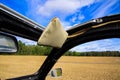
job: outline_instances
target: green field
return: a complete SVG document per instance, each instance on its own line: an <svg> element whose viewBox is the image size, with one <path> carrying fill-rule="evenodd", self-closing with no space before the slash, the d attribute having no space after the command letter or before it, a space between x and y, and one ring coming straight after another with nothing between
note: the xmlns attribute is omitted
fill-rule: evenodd
<svg viewBox="0 0 120 80"><path fill-rule="evenodd" d="M63 56L57 63L54 67L54 68L58 68L58 67L62 68L63 72L62 77L58 78L52 78L49 76L47 76L46 80L120 80L120 57L71 57ZM0 77L2 80L8 78L16 77L29 74L36 72L39 68L41 64L42 64L46 57L44 56L5 56L1 55L0 58Z"/></svg>

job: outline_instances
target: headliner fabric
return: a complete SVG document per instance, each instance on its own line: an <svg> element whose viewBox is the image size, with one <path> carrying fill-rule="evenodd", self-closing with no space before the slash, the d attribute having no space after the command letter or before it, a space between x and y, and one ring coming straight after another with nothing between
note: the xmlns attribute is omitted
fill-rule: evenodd
<svg viewBox="0 0 120 80"><path fill-rule="evenodd" d="M50 23L49 23L47 27L42 34L39 39L38 42L39 45L43 45L50 46L58 48L61 48L68 36L68 33L64 30L62 25L61 24L59 19L55 17L55 18L52 19Z"/></svg>

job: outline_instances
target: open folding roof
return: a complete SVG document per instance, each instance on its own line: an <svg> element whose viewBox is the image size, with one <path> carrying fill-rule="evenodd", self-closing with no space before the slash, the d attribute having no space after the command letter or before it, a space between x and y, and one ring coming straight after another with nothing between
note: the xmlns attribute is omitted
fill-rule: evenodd
<svg viewBox="0 0 120 80"><path fill-rule="evenodd" d="M29 39L36 41L38 40L38 39L41 35L45 28L46 27L44 27L33 21L29 19L15 11L2 4L0 4L0 30L4 32L5 32L19 36ZM112 15L96 19L91 20L83 24L79 24L67 30L67 31L69 35L69 37L67 38L71 38L82 34L86 32L90 29L91 29L104 26L108 24L119 22L120 22L120 14L114 14L116 15Z"/></svg>

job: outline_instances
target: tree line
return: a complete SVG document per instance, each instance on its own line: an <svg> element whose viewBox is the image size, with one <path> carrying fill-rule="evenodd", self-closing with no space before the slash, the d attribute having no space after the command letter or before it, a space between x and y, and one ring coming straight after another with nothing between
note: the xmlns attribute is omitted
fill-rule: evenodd
<svg viewBox="0 0 120 80"><path fill-rule="evenodd" d="M18 44L19 48L17 53L14 54L17 55L48 55L52 49L51 47L47 47L36 45L27 45L21 41L18 41Z"/></svg>
<svg viewBox="0 0 120 80"><path fill-rule="evenodd" d="M118 51L107 51L97 52L93 51L89 52L77 52L73 51L69 51L65 53L65 56L109 56L120 57L120 52Z"/></svg>
<svg viewBox="0 0 120 80"><path fill-rule="evenodd" d="M48 55L49 55L49 54L52 49L51 47L48 47L36 45L27 45L21 41L18 41L19 48L18 52L14 53L11 54L18 55L46 55L44 56ZM109 51L95 52L96 51L92 52L94 51L90 52L80 52L72 51L68 51L63 55L66 56L111 56L120 57L120 52L118 51Z"/></svg>

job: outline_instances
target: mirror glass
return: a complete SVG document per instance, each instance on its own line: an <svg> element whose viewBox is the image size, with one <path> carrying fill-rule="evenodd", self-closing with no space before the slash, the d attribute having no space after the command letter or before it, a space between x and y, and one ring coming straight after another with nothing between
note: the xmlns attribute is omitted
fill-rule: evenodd
<svg viewBox="0 0 120 80"><path fill-rule="evenodd" d="M62 76L62 69L61 68L57 68L55 69L54 69L51 71L50 72L51 77L58 77Z"/></svg>
<svg viewBox="0 0 120 80"><path fill-rule="evenodd" d="M13 52L17 52L17 47L15 39L13 37L1 34L0 35L0 53L3 53L1 52L5 53L9 52L7 53Z"/></svg>

